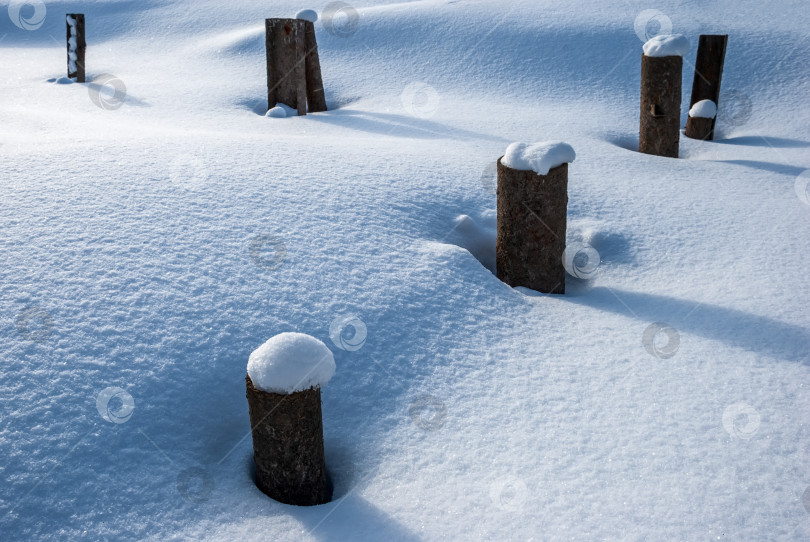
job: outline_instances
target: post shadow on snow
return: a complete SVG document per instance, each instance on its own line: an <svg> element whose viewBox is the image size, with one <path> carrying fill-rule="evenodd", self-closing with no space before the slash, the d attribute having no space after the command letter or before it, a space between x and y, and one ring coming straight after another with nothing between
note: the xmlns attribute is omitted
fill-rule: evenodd
<svg viewBox="0 0 810 542"><path fill-rule="evenodd" d="M727 345L789 361L810 364L810 331L800 326L737 310L705 303L699 305L699 301L595 286L584 295L558 296L573 303L619 314L634 316L624 305L628 306L638 318L647 322L666 321L676 329L721 342Z"/></svg>
<svg viewBox="0 0 810 542"><path fill-rule="evenodd" d="M328 103L329 110L306 116L307 120L339 126L363 132L407 138L424 139L477 139L507 142L507 140L499 137L463 129L451 128L444 124L425 119L421 119L402 114L383 113L377 112L341 109L341 106L357 100L357 98L348 98L340 101ZM235 102L239 107L250 110L257 115L264 116L267 111L267 99L257 100L250 98L242 98ZM275 119L274 122L283 122L283 119Z"/></svg>
<svg viewBox="0 0 810 542"><path fill-rule="evenodd" d="M803 172L806 168L770 162L747 160L711 160L714 162L738 165L754 169L761 170L794 177Z"/></svg>
<svg viewBox="0 0 810 542"><path fill-rule="evenodd" d="M354 110L339 109L313 115L312 120L374 134L386 135L405 138L426 139L475 139L508 142L504 138L463 129L451 128L444 124L429 120L412 117L408 115Z"/></svg>
<svg viewBox="0 0 810 542"><path fill-rule="evenodd" d="M810 142L794 139L769 136L763 136L756 135L752 136L740 136L723 139L715 139L714 143L729 145L749 146L773 148L805 148L810 147Z"/></svg>

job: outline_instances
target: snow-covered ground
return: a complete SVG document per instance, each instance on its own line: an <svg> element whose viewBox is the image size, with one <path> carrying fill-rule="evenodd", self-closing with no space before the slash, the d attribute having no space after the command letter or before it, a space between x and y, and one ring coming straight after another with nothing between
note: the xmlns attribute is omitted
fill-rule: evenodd
<svg viewBox="0 0 810 542"><path fill-rule="evenodd" d="M342 9L291 1L141 0L13 2L0 9L0 498L0 540L587 540L807 540L810 536L810 292L808 288L810 221L810 72L807 1L670 1L424 0L404 3L355 1ZM244 377L250 352L285 330L311 334L332 348L338 370L323 391L326 454L336 499L328 505L301 509L273 502L255 488ZM495 211L493 164L512 141L564 140L577 151L569 170L568 242L601 262L590 281L568 277L566 295L546 296L504 285L493 274ZM687 116L698 34L729 33L715 143L681 139L681 160L642 155L636 149L642 42L659 32L682 33L692 44L684 58L683 125ZM290 118L266 118L263 18L292 16L304 7L314 9L329 112ZM65 13L86 15L88 84L66 84Z"/></svg>

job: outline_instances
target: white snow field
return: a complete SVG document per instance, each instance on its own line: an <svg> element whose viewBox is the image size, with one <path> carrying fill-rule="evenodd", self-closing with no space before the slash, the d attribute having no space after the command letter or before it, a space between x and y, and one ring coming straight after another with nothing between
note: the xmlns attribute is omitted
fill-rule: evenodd
<svg viewBox="0 0 810 542"><path fill-rule="evenodd" d="M351 5L286 1L55 0L3 3L0 24L0 540L268 540L287 541L406 540L810 540L810 252L810 64L810 20L805 1L675 1L427 0L399 3L350 1ZM244 377L249 354L281 332L303 332L321 340L335 353L336 373L322 391L327 465L334 485L334 502L309 509L277 504L258 490L252 481L252 448ZM564 295L550 296L502 284L470 251L494 267L494 164L512 141L567 141L577 152L569 171L568 243L583 252L565 256L570 275ZM699 33L729 33L714 143L682 139L680 160L637 153L641 47L651 36L682 33L692 46L684 57L682 120L685 126ZM267 118L263 18L292 16L313 9L329 111L303 117ZM86 14L88 83L60 84L66 75L65 13Z"/></svg>

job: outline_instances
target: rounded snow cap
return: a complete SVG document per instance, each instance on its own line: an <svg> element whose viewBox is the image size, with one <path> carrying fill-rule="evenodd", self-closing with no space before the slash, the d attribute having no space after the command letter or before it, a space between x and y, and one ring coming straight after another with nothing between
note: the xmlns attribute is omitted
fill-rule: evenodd
<svg viewBox="0 0 810 542"><path fill-rule="evenodd" d="M517 142L509 145L501 159L501 164L515 170L533 171L540 175L547 175L550 169L575 160L576 155L574 149L567 143L556 141L548 141L529 144Z"/></svg>
<svg viewBox="0 0 810 542"><path fill-rule="evenodd" d="M247 366L248 375L256 388L270 393L288 394L308 389L312 387L318 388L326 384L334 374L336 368L333 354L323 342L307 334L292 332L285 332L273 337L251 353Z"/></svg>
<svg viewBox="0 0 810 542"><path fill-rule="evenodd" d="M311 9L305 9L300 11L295 15L295 19L303 19L313 23L317 21L318 17L317 12Z"/></svg>
<svg viewBox="0 0 810 542"><path fill-rule="evenodd" d="M686 37L681 34L671 34L667 35L659 35L652 38L643 45L643 51L646 56L651 57L683 56L689 51L690 45Z"/></svg>
<svg viewBox="0 0 810 542"><path fill-rule="evenodd" d="M712 119L716 117L717 111L717 105L711 100L706 99L697 102L689 109L689 116L693 118L705 118Z"/></svg>

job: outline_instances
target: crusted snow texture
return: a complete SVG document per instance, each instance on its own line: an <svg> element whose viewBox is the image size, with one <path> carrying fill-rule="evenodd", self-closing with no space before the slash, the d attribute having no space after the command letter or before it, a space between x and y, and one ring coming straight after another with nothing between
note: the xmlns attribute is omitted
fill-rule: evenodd
<svg viewBox="0 0 810 542"><path fill-rule="evenodd" d="M533 171L541 175L547 175L549 170L562 164L573 162L576 156L574 149L567 143L556 141L549 141L530 144L516 142L508 146L501 161L502 164L512 169L518 170Z"/></svg>
<svg viewBox="0 0 810 542"><path fill-rule="evenodd" d="M695 118L709 118L707 119L715 118L717 113L717 106L714 101L706 99L696 102L689 111L689 116Z"/></svg>
<svg viewBox="0 0 810 542"><path fill-rule="evenodd" d="M680 34L671 34L669 35L659 35L652 38L643 45L643 50L645 55L651 57L679 56L683 56L689 51L690 45L686 37Z"/></svg>
<svg viewBox="0 0 810 542"><path fill-rule="evenodd" d="M264 391L282 394L287 394L325 385L335 373L335 361L332 353L324 343L313 337L302 333L286 332L275 336L256 349L249 357L247 371L255 387Z"/></svg>

